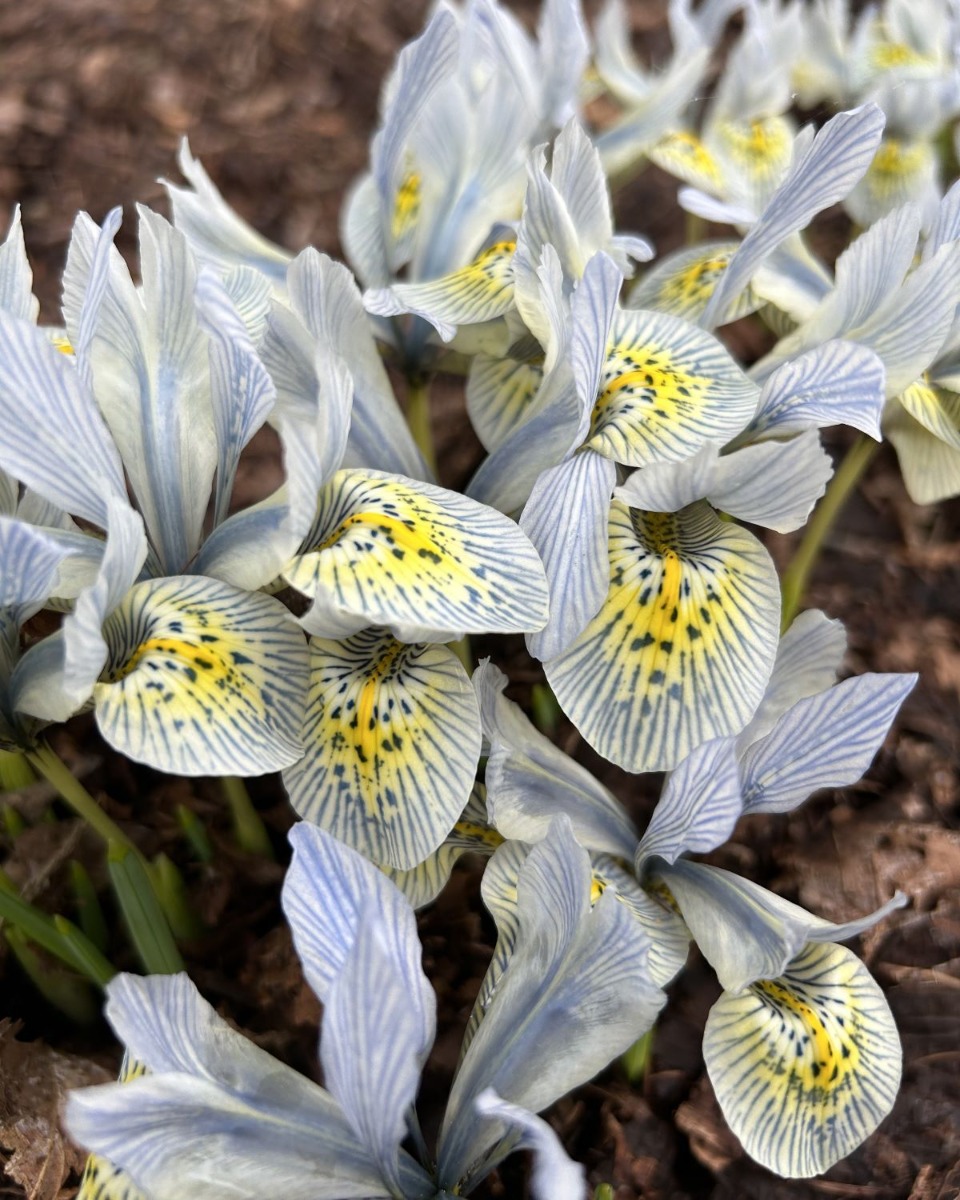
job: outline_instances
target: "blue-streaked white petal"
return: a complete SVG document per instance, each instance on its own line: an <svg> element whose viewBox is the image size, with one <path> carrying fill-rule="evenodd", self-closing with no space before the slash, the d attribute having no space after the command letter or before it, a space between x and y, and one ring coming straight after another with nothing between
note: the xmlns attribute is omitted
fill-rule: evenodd
<svg viewBox="0 0 960 1200"><path fill-rule="evenodd" d="M567 1156L555 1132L547 1123L524 1108L503 1101L491 1087L479 1094L475 1102L476 1109L484 1118L500 1120L506 1127L508 1136L512 1133L511 1142L514 1149L532 1150L534 1157L530 1185L534 1200L584 1200L587 1190L586 1170Z"/></svg>

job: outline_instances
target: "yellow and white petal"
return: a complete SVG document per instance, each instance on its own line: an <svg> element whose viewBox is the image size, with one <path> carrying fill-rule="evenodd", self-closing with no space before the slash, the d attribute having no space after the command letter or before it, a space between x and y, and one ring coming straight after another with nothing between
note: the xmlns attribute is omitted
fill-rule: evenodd
<svg viewBox="0 0 960 1200"><path fill-rule="evenodd" d="M616 462L638 467L657 462L677 462L692 456L707 442L726 443L749 421L757 406L759 391L715 338L693 324L668 314L642 310L623 310L616 316L593 410L587 445Z"/></svg>
<svg viewBox="0 0 960 1200"><path fill-rule="evenodd" d="M698 321L739 242L711 242L684 249L668 256L644 274L629 294L628 307L654 309L693 321ZM748 286L740 296L730 318L734 320L756 310L761 303Z"/></svg>
<svg viewBox="0 0 960 1200"><path fill-rule="evenodd" d="M520 361L510 358L498 358L480 353L472 360L467 380L466 393L467 411L474 429L487 451L492 453L526 417L543 379L543 361Z"/></svg>
<svg viewBox="0 0 960 1200"><path fill-rule="evenodd" d="M697 135L685 130L670 132L646 152L650 160L663 170L688 184L713 194L721 194L725 186L725 172L719 160Z"/></svg>
<svg viewBox="0 0 960 1200"><path fill-rule="evenodd" d="M745 197L757 212L776 188L789 167L794 143L794 128L792 122L783 117L775 116L745 122L737 121L722 121L712 127L709 138L710 147L735 192Z"/></svg>
<svg viewBox="0 0 960 1200"><path fill-rule="evenodd" d="M311 677L303 735L306 754L283 774L285 785L297 812L377 863L405 870L414 868L438 848L453 828L471 793L481 746L479 709L469 677L453 651L442 645L404 645L382 629L367 629L343 642L313 639L310 645Z"/></svg>
<svg viewBox="0 0 960 1200"><path fill-rule="evenodd" d="M710 1078L727 1122L754 1159L784 1177L804 1178L820 1174L863 1142L890 1111L900 1083L901 1047L893 1018L881 990L860 960L840 945L811 943L793 960L781 978L758 981L740 993L725 992L709 1014L704 1037L704 1054Z"/></svg>
<svg viewBox="0 0 960 1200"><path fill-rule="evenodd" d="M342 470L321 490L316 523L303 551L289 566L284 577L293 587L314 599L314 606L303 622L309 633L319 636L347 636L371 625L390 627L403 641L446 641L470 632L524 632L542 627L547 617L547 586L543 568L532 545L514 522L492 509L445 489L377 471Z"/></svg>
<svg viewBox="0 0 960 1200"><path fill-rule="evenodd" d="M960 450L960 395L938 386L925 377L906 388L897 398L907 413L938 439L956 450Z"/></svg>
<svg viewBox="0 0 960 1200"><path fill-rule="evenodd" d="M463 854L470 852L490 857L505 840L488 822L484 799L485 789L481 783L476 783L467 806L451 832L440 847L417 866L409 870L382 867L384 872L400 890L414 909L422 908L433 901L445 887L456 863Z"/></svg>
<svg viewBox="0 0 960 1200"><path fill-rule="evenodd" d="M865 175L844 201L844 206L857 224L865 229L893 210L912 200L928 211L939 198L937 154L933 143L924 139L905 139L888 136L882 142Z"/></svg>
<svg viewBox="0 0 960 1200"><path fill-rule="evenodd" d="M544 666L561 706L591 746L608 759L631 771L671 769L703 742L737 732L753 715L771 673L777 648L780 601L777 573L767 552L754 536L735 524L722 521L706 502L697 502L674 514L640 512L615 499L612 504L609 532L610 588L602 609L569 650Z"/></svg>
<svg viewBox="0 0 960 1200"><path fill-rule="evenodd" d="M513 257L517 241L510 237L503 238L484 249L466 266L442 278L425 282L396 284L392 288L375 290L364 295L366 311L379 316L390 316L407 313L418 315L433 324L444 341L451 341L458 326L481 323L503 316L513 305Z"/></svg>
<svg viewBox="0 0 960 1200"><path fill-rule="evenodd" d="M96 720L105 740L129 757L167 772L185 775L258 775L289 765L303 753L300 738L307 686L308 656L302 633L285 608L271 597L245 592L213 579L182 575L137 583L105 620L102 632L110 652L106 672L94 689Z"/></svg>
<svg viewBox="0 0 960 1200"><path fill-rule="evenodd" d="M88 1157L76 1200L149 1200L127 1174L108 1160L92 1153ZM125 1053L117 1081L123 1083L147 1073L145 1066Z"/></svg>
<svg viewBox="0 0 960 1200"><path fill-rule="evenodd" d="M896 450L905 486L911 499L917 504L929 504L960 494L960 449L933 434L901 405L894 402L888 406L883 423L884 434Z"/></svg>

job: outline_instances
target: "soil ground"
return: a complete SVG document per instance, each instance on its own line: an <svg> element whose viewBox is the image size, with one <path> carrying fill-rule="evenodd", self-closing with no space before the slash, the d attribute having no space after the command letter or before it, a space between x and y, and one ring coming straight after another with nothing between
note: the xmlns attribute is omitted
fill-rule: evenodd
<svg viewBox="0 0 960 1200"><path fill-rule="evenodd" d="M703 1068L699 1036L718 985L694 956L657 1031L651 1070L641 1088L631 1088L617 1067L555 1106L550 1117L594 1183L612 1182L618 1198L746 1197L947 1200L960 1194L960 695L960 500L920 509L906 499L892 454L882 451L832 537L807 599L848 625L850 670L920 671L921 680L866 780L840 793L819 795L792 816L746 820L716 859L834 921L868 911L900 886L912 904L864 937L858 947L887 993L904 1043L904 1083L894 1113L861 1149L817 1181L782 1182L748 1161L723 1123ZM309 244L338 253L337 219L345 189L365 164L381 80L397 48L422 26L424 0L6 0L0 4L0 212L19 200L45 321L57 321L59 272L73 215L83 207L99 220L115 203L125 205L121 248L134 252L134 201L165 208L158 176L176 177L175 151L183 135L234 206L266 235L295 250ZM215 783L166 778L121 760L100 742L88 717L63 729L56 745L93 791L150 855L164 849L179 865L208 932L185 948L191 973L210 1000L256 1040L308 1073L314 1073L318 1006L303 983L277 903L282 867L236 851ZM49 1199L73 1194L77 1156L55 1137L52 1115L64 1086L113 1074L118 1057L103 1023L79 1029L39 999L3 946L1 1015L21 1024L0 1029L0 1141L8 1168L0 1195ZM491 950L491 928L478 899L479 867L468 862L421 921L427 964L440 996L439 1038L422 1099L435 1118L454 1063L462 1028ZM102 883L99 850L39 785L16 801L31 823L18 837L4 839L5 870L48 911L69 910L64 864L80 857ZM651 235L662 253L683 238L671 183L651 170L617 197L621 227ZM447 484L463 483L479 455L455 388L439 387L435 430ZM615 790L641 820L651 809L656 781L627 776L598 761L566 724L556 737ZM291 815L274 778L250 784L281 858ZM276 447L264 436L240 477L241 503L276 483ZM173 814L184 803L205 821L217 849L212 865L192 860ZM477 648L510 669L520 698L538 674L518 643L480 641ZM633 0L634 29L653 57L664 45L663 4ZM517 1170L489 1183L490 1196L522 1196ZM790 556L791 538L771 538L771 549L781 564ZM119 935L111 955L123 967L136 968Z"/></svg>

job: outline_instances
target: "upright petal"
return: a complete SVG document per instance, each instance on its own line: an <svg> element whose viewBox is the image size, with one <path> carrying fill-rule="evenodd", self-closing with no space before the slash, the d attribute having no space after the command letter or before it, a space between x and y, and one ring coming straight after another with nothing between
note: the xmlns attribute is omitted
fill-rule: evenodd
<svg viewBox="0 0 960 1200"><path fill-rule="evenodd" d="M477 1111L485 1118L498 1120L518 1135L513 1148L531 1150L534 1154L531 1188L534 1200L583 1200L588 1191L585 1169L567 1156L555 1132L547 1123L524 1108L509 1103L499 1098L494 1089L490 1088L481 1093L475 1101Z"/></svg>
<svg viewBox="0 0 960 1200"><path fill-rule="evenodd" d="M32 273L26 253L21 220L20 206L16 204L7 235L0 249L0 310L16 318L35 324L39 314L39 303L32 293Z"/></svg>

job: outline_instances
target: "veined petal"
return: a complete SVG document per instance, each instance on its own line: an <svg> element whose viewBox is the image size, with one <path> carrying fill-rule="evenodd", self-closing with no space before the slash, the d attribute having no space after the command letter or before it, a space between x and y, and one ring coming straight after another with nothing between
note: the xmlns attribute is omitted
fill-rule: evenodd
<svg viewBox="0 0 960 1200"><path fill-rule="evenodd" d="M726 1121L754 1159L781 1175L798 1179L820 1174L863 1142L891 1109L901 1080L901 1050L896 1028L884 996L862 962L842 946L810 944L793 960L780 978L759 981L738 995L726 991L709 1013L704 1038L704 1054L708 1072Z"/></svg>
<svg viewBox="0 0 960 1200"><path fill-rule="evenodd" d="M471 424L485 448L492 454L523 421L543 379L542 361L528 361L494 357L480 353L472 359L466 385L466 405Z"/></svg>
<svg viewBox="0 0 960 1200"><path fill-rule="evenodd" d="M761 702L749 723L737 736L738 752L742 752L772 729L777 720L798 701L826 690L834 684L843 661L847 643L846 631L840 621L830 619L818 610L806 610L797 616L780 640L773 672Z"/></svg>
<svg viewBox="0 0 960 1200"><path fill-rule="evenodd" d="M437 850L414 868L404 871L381 866L383 871L402 893L412 908L419 909L431 903L445 887L456 863L463 854L470 852L489 858L503 843L503 837L490 825L483 799L486 790L482 784L477 783L460 818Z"/></svg>
<svg viewBox="0 0 960 1200"><path fill-rule="evenodd" d="M616 340L617 318L617 302L623 279L621 271L608 255L598 251L587 264L582 279L573 296L570 306L569 329L567 335L572 373L581 402L580 424L576 442L581 442L591 430L592 410L596 408L605 366L608 366L610 338Z"/></svg>
<svg viewBox="0 0 960 1200"><path fill-rule="evenodd" d="M710 148L723 166L725 174L736 194L742 196L752 211L759 212L786 173L794 144L795 130L791 120L782 116L767 116L746 121L725 119L712 123L709 132Z"/></svg>
<svg viewBox="0 0 960 1200"><path fill-rule="evenodd" d="M547 617L547 587L542 565L527 538L514 523L496 511L444 489L381 472L339 471L320 493L317 518L305 548L284 574L290 584L315 599L315 610L304 623L310 632L324 633L324 621L339 622L341 636L370 625L388 626L403 640L450 640L467 632L524 631L541 627Z"/></svg>
<svg viewBox="0 0 960 1200"><path fill-rule="evenodd" d="M896 399L910 416L938 439L955 450L960 450L960 395L924 378L912 384L901 392Z"/></svg>
<svg viewBox="0 0 960 1200"><path fill-rule="evenodd" d="M340 976L359 931L362 917L368 906L374 906L381 920L381 936L388 942L393 962L402 968L408 1007L418 1015L418 1057L422 1064L434 1041L436 1020L436 996L424 976L415 916L408 902L378 867L316 826L302 821L289 834L294 856L283 885L282 904L308 982L322 1003L326 1003L336 979Z"/></svg>
<svg viewBox="0 0 960 1200"><path fill-rule="evenodd" d="M849 425L880 441L879 421L884 401L885 372L882 360L868 347L840 340L832 340L784 363L767 378L762 389L757 412L744 434L754 439L759 435L781 437L798 432L811 426L818 428L836 424Z"/></svg>
<svg viewBox="0 0 960 1200"><path fill-rule="evenodd" d="M104 623L103 634L111 651L106 678L94 688L97 723L107 741L130 757L163 770L185 775L259 775L288 765L302 755L301 732L308 672L307 650L301 632L285 608L271 597L243 592L221 582L189 575L148 581L134 586Z"/></svg>
<svg viewBox="0 0 960 1200"><path fill-rule="evenodd" d="M594 1073L651 1026L665 996L650 980L646 965L648 944L645 933L613 896L602 896L591 908L591 873L587 852L577 845L566 817L558 817L546 839L532 849L521 870L518 888L518 942L455 1078L440 1140L438 1178L450 1188L498 1138L497 1128L484 1121L478 1127L473 1109L476 1097L487 1087L534 1113Z"/></svg>
<svg viewBox="0 0 960 1200"><path fill-rule="evenodd" d="M692 321L698 320L724 271L738 246L739 242L707 242L672 253L646 271L629 293L627 308L653 309ZM730 320L744 316L757 309L761 302L747 286L741 294Z"/></svg>
<svg viewBox="0 0 960 1200"><path fill-rule="evenodd" d="M677 462L694 455L706 442L725 443L747 423L755 411L759 393L718 341L696 326L668 314L625 309L616 316L593 410L587 445L615 461L635 467L657 462Z"/></svg>
<svg viewBox="0 0 960 1200"><path fill-rule="evenodd" d="M573 643L602 605L608 584L607 537L610 502L616 480L616 464L587 448L565 462L541 474L523 510L520 526L541 557L550 589L550 618L542 630L527 635L527 647L532 656L544 660L554 658Z"/></svg>
<svg viewBox="0 0 960 1200"><path fill-rule="evenodd" d="M788 812L804 801L812 792L821 788L846 786L857 781L868 768L902 704L919 677L912 674L864 674L796 702L762 739L752 744L742 758L744 812Z"/></svg>
<svg viewBox="0 0 960 1200"><path fill-rule="evenodd" d="M747 234L718 284L701 319L705 329L725 323L733 301L742 291L765 256L789 235L806 226L815 214L842 199L866 170L879 142L884 122L883 113L875 104L867 104L848 112L841 113L829 120L806 147L801 143L788 173L766 205L760 218Z"/></svg>
<svg viewBox="0 0 960 1200"><path fill-rule="evenodd" d="M713 153L695 133L678 128L666 134L647 151L648 158L663 170L688 184L711 193L721 192L724 188L725 177L722 165Z"/></svg>
<svg viewBox="0 0 960 1200"><path fill-rule="evenodd" d="M492 664L484 661L474 673L474 682L480 702L485 736L490 743L486 774L488 812L494 825L507 838L533 843L545 837L554 816L565 813L580 844L589 850L604 851L631 861L638 836L622 805L597 779L536 729L519 707L502 694L508 679Z"/></svg>
<svg viewBox="0 0 960 1200"><path fill-rule="evenodd" d="M672 514L637 512L616 499L612 502L609 543L610 589L603 607L570 649L544 667L563 709L598 753L632 771L671 769L703 741L735 733L747 722L760 701L775 659L780 605L777 575L767 552L751 534L732 523L723 522L704 501Z"/></svg>
<svg viewBox="0 0 960 1200"><path fill-rule="evenodd" d="M664 787L648 826L635 851L635 866L637 877L642 880L646 863L655 856L671 864L683 853L707 853L727 840L742 812L740 776L733 738L720 738L702 744L683 760L679 766L668 774Z"/></svg>
<svg viewBox="0 0 960 1200"><path fill-rule="evenodd" d="M365 308L373 315L385 316L412 313L430 322L444 341L452 340L458 326L477 324L503 316L514 304L512 263L516 242L514 238L504 238L483 249L468 265L439 279L415 283L398 283L389 288L368 292L364 298Z"/></svg>
<svg viewBox="0 0 960 1200"><path fill-rule="evenodd" d="M105 528L107 523L107 501L110 497L127 498L120 458L91 393L84 387L74 364L51 345L43 330L0 312L0 466L62 509Z"/></svg>
<svg viewBox="0 0 960 1200"><path fill-rule="evenodd" d="M186 237L198 260L224 273L239 265L251 266L264 274L278 287L284 284L287 265L291 257L289 253L261 236L228 205L199 161L191 155L188 140L183 138L178 152L177 165L190 187L182 187L163 180L170 201L175 225Z"/></svg>
<svg viewBox="0 0 960 1200"><path fill-rule="evenodd" d="M939 193L937 152L934 143L927 139L907 139L891 136L883 139L865 174L845 199L844 205L854 222L865 229L896 208L908 202L917 202L927 213L936 205Z"/></svg>
<svg viewBox="0 0 960 1200"><path fill-rule="evenodd" d="M242 450L266 419L276 397L276 391L241 318L224 287L212 273L202 273L197 284L196 295L198 318L210 339L209 350L211 403L218 451L214 513L214 525L219 525L227 516L237 468Z"/></svg>
<svg viewBox="0 0 960 1200"><path fill-rule="evenodd" d="M405 1135L407 1114L416 1099L424 1057L420 1015L409 1000L407 973L416 965L395 959L398 948L376 906L376 896L369 897L363 910L356 936L325 998L321 1053L325 1084L339 1103L357 1138L365 1145L392 1194L405 1195L399 1176L399 1146ZM420 990L429 992L429 985L420 968Z"/></svg>
<svg viewBox="0 0 960 1200"><path fill-rule="evenodd" d="M69 551L56 536L57 531L42 529L12 517L0 516L0 608L23 608L23 620L44 604L54 592L57 585L60 563Z"/></svg>
<svg viewBox="0 0 960 1200"><path fill-rule="evenodd" d="M511 1139L512 1148L532 1150L534 1154L531 1188L534 1200L583 1200L587 1189L586 1170L567 1156L557 1135L547 1123L524 1108L509 1103L501 1099L492 1087L477 1095L475 1107L483 1118L499 1120L513 1135Z"/></svg>
<svg viewBox="0 0 960 1200"><path fill-rule="evenodd" d="M8 233L0 249L0 310L16 318L35 324L39 314L39 303L32 293L33 276L26 253L21 221L20 207L18 203L14 209Z"/></svg>
<svg viewBox="0 0 960 1200"><path fill-rule="evenodd" d="M260 503L235 513L215 528L203 544L192 565L192 574L214 578L246 591L257 591L274 583L300 545L310 519L301 524L302 514L294 514L287 501L288 489L284 486Z"/></svg>
<svg viewBox="0 0 960 1200"><path fill-rule="evenodd" d="M404 870L413 868L435 851L449 833L470 796L480 752L480 715L470 680L454 652L443 645L404 645L382 629L367 629L342 642L314 638L310 645L311 677L303 735L306 755L284 772L284 783L297 812L378 863Z"/></svg>
<svg viewBox="0 0 960 1200"><path fill-rule="evenodd" d="M896 450L906 489L911 499L917 504L929 504L960 494L960 451L937 437L894 401L885 413L883 427L885 435Z"/></svg>

